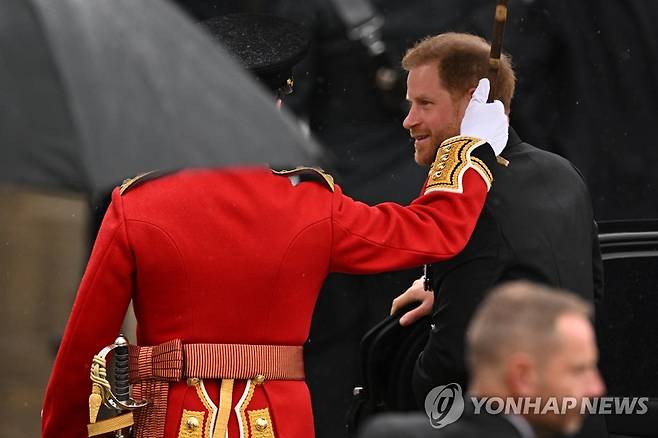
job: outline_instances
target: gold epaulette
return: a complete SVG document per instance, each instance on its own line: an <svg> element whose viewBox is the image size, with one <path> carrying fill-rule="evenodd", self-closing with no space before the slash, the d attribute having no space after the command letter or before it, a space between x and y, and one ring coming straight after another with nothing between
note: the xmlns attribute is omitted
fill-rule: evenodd
<svg viewBox="0 0 658 438"><path fill-rule="evenodd" d="M147 181L143 178L150 175L155 176L156 170L151 171L142 173L132 178L128 178L123 181L119 188L120 195L122 195L130 188L135 186L138 181L141 182Z"/></svg>
<svg viewBox="0 0 658 438"><path fill-rule="evenodd" d="M474 149L486 142L478 138L463 136L457 136L445 140L438 149L435 160L430 168L425 194L434 191L443 191L459 193L463 192L462 178L467 169L471 168L478 172L484 180L489 191L493 180L493 176L490 170L484 162L476 157L471 156Z"/></svg>
<svg viewBox="0 0 658 438"><path fill-rule="evenodd" d="M301 166L290 170L271 170L274 174L291 177L298 177L300 181L307 181L307 180L320 182L333 192L335 189L334 185L335 185L333 177L322 169L314 167L305 167Z"/></svg>

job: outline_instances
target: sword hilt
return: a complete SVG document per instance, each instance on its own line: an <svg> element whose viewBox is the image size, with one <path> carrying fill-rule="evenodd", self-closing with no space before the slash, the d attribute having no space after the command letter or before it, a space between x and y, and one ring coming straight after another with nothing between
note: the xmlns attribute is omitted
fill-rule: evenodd
<svg viewBox="0 0 658 438"><path fill-rule="evenodd" d="M98 412L99 401L106 406L119 412L136 409L146 405L148 401L138 401L130 398L129 366L129 353L128 342L126 338L120 335L114 343L103 348L98 354L94 356L90 375L93 385L92 394L89 399L90 407L90 417L92 423ZM112 381L114 385L107 379L106 358L110 352L113 352L114 364L114 371Z"/></svg>
<svg viewBox="0 0 658 438"><path fill-rule="evenodd" d="M123 431L133 424L132 412L124 413L147 405L147 401L136 401L130 398L129 365L129 354L128 341L123 335L119 335L113 344L106 346L93 358L90 376L92 383L92 392L89 398L89 413L90 423L88 427L89 437L107 433L114 432L114 438L126 438ZM118 416L97 422L97 418L101 404L116 411ZM109 384L106 366L106 357L111 351L113 355L113 385Z"/></svg>
<svg viewBox="0 0 658 438"><path fill-rule="evenodd" d="M129 365L128 341L121 333L115 341L116 348L115 348L113 353L114 357L114 380L113 391L117 400L123 403L127 402L130 398Z"/></svg>

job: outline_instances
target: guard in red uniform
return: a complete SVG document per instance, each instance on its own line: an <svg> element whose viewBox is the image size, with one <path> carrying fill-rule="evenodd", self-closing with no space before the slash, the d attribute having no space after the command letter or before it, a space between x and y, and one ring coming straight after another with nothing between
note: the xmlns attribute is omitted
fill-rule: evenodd
<svg viewBox="0 0 658 438"><path fill-rule="evenodd" d="M73 307L46 392L43 414L43 437L87 437L90 368L95 354L116 337L131 299L134 304L138 346L130 349L133 397L150 403L135 412L134 437L164 437L313 437L313 421L309 394L303 379L302 345L306 339L316 297L328 272L371 273L404 268L453 257L465 246L480 213L492 178L488 168L496 161L487 143L508 130L502 104L486 104L486 91L477 90L465 117L474 131L447 140L440 146L422 195L406 208L390 202L371 207L345 196L328 174L310 168L278 173L262 168L223 170L189 170L150 180L134 179L114 191Z"/></svg>
<svg viewBox="0 0 658 438"><path fill-rule="evenodd" d="M212 170L188 170L150 180L134 179L115 190L78 292L47 389L43 413L43 437L86 437L89 417L90 369L94 355L117 336L127 308L132 299L137 321L137 346L130 349L130 364L133 398L147 400L149 405L135 412L134 437L249 437L310 438L314 434L310 398L303 377L302 346L307 337L314 304L325 276L330 272L373 273L416 266L453 257L465 246L482 208L492 178L488 168L496 162L488 144L507 133L507 118L500 103L485 104L488 85L484 79L466 110L469 131L445 141L439 148L422 195L407 207L386 203L371 207L345 196L329 175L311 168L279 173L263 168Z"/></svg>

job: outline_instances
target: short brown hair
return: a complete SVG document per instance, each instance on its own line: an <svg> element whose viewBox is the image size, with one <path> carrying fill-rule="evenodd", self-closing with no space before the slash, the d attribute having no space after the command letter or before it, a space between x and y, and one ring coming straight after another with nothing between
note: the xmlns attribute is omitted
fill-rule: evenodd
<svg viewBox="0 0 658 438"><path fill-rule="evenodd" d="M476 312L467 332L467 360L472 373L477 371L476 367L496 366L502 364L503 358L510 353L518 351L533 353L539 356L550 351L554 338L557 318L565 314L575 314L587 319L592 317L593 310L591 305L572 293L524 281L518 281L502 285L492 290Z"/></svg>
<svg viewBox="0 0 658 438"><path fill-rule="evenodd" d="M403 68L408 71L416 67L430 63L437 63L438 73L442 83L453 95L466 93L470 88L477 86L479 79L488 76L490 44L482 38L471 34L449 32L425 38L408 50L402 61ZM503 54L500 61L495 99L499 100L504 104L506 112L509 113L515 86L515 76L509 54Z"/></svg>

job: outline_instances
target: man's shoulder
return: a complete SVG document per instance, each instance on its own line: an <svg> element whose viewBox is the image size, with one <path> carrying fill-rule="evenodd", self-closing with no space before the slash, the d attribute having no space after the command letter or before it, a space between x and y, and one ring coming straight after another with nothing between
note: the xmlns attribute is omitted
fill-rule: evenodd
<svg viewBox="0 0 658 438"><path fill-rule="evenodd" d="M568 159L558 154L524 142L523 143L529 152L530 156L539 160L542 160L554 165L558 165L562 166L571 170L575 166Z"/></svg>
<svg viewBox="0 0 658 438"><path fill-rule="evenodd" d="M458 421L440 430L435 436L438 438L460 438L481 437L485 436L491 438L521 438L521 434L503 415L492 415L486 414L476 415L472 414L466 414Z"/></svg>
<svg viewBox="0 0 658 438"><path fill-rule="evenodd" d="M572 171L574 166L569 160L556 153L538 147L524 141L523 141L514 148L509 157L510 164L516 161L525 159L534 161L534 162L545 165L557 166Z"/></svg>
<svg viewBox="0 0 658 438"><path fill-rule="evenodd" d="M447 438L479 438L485 436L492 438L511 438L522 437L515 427L502 416L465 414L461 419L442 428L436 428L432 427L428 418L424 413L393 413L379 416L367 423L359 437L364 438Z"/></svg>
<svg viewBox="0 0 658 438"><path fill-rule="evenodd" d="M493 213L496 218L507 223L510 221L509 214L519 214L523 213L524 217L533 216L532 212L536 212L535 219L541 221L546 220L544 213L548 206L556 206L556 194L561 194L560 202L563 207L590 209L591 205L586 182L579 170L567 159L557 154L536 147L522 141L504 157L510 162L505 166L499 165L493 170L494 180L491 191L486 201L486 205Z"/></svg>
<svg viewBox="0 0 658 438"><path fill-rule="evenodd" d="M171 188L177 188L176 193L192 195L191 190L205 186L212 186L218 184L224 185L232 183L240 185L260 185L275 177L267 167L249 167L239 168L197 168L166 170L157 170L146 172L124 180L118 188L121 196L139 197L156 194L164 190L170 194Z"/></svg>
<svg viewBox="0 0 658 438"><path fill-rule="evenodd" d="M297 185L301 182L308 181L314 181L319 183L333 193L335 190L335 184L333 176L328 173L321 168L317 167L298 166L297 168L286 170L277 170L273 169L272 173L276 175L288 177L293 185Z"/></svg>
<svg viewBox="0 0 658 438"><path fill-rule="evenodd" d="M496 188L496 181L507 190L512 190L510 185L522 190L528 188L523 182L524 180L537 181L537 179L547 179L553 182L561 180L566 184L574 184L583 183L584 179L581 173L574 164L560 155L532 145L526 142L521 142L511 148L508 154L502 154L507 161L506 165L497 165L493 171L494 179L493 187Z"/></svg>
<svg viewBox="0 0 658 438"><path fill-rule="evenodd" d="M422 413L388 413L375 417L365 424L364 428L359 435L360 438L418 438L431 437L435 435L436 430L431 427L428 417Z"/></svg>

